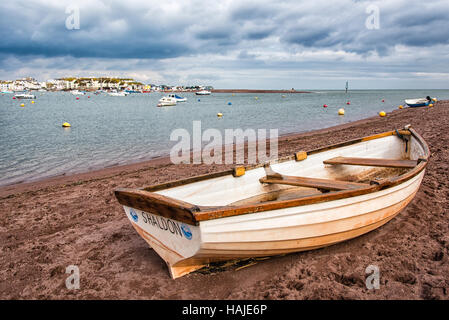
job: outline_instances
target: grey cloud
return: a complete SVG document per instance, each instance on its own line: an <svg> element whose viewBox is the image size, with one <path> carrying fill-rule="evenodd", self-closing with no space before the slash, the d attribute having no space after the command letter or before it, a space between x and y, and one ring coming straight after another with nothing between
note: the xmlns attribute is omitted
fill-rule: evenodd
<svg viewBox="0 0 449 320"><path fill-rule="evenodd" d="M419 52L434 45L447 50L449 22L449 3L445 1L356 1L344 0L337 2L313 1L300 1L260 2L236 1L224 4L212 2L206 5L203 1L190 0L173 4L164 2L108 1L94 0L80 4L81 16L81 29L70 31L65 28L65 6L73 2L33 1L7 1L0 12L0 72L7 73L13 70L10 63L18 68L21 64L30 66L41 58L46 61L45 68L70 70L81 61L84 69L122 70L151 68L167 75L173 64L178 63L177 68L184 70L212 64L217 73L226 70L296 70L325 70L341 67L345 70L357 70L393 72L403 72L434 69L436 64L445 73L449 62L447 52L429 52L418 57L408 56L405 61L391 65L399 45L416 48ZM365 27L366 7L372 3L380 5L380 30L369 30ZM296 54L324 51L354 53L350 59L345 55L322 58L307 58L299 62ZM366 62L373 56L379 56L379 62ZM203 61L206 54L212 61ZM224 78L217 75L217 80Z"/></svg>

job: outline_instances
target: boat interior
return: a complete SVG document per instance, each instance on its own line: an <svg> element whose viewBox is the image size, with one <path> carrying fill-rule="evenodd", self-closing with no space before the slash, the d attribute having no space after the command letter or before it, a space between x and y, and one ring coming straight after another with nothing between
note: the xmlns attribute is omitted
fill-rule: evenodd
<svg viewBox="0 0 449 320"><path fill-rule="evenodd" d="M420 161L427 158L426 148L407 130L389 132L365 138L307 152L298 152L294 156L251 168L241 168L242 173L233 175L229 174L216 177L211 177L192 182L184 181L180 185L170 184L145 188L142 190L154 192L160 195L198 206L211 207L256 205L278 201L304 198L355 190L372 189L372 186L379 185L405 175L416 168Z"/></svg>

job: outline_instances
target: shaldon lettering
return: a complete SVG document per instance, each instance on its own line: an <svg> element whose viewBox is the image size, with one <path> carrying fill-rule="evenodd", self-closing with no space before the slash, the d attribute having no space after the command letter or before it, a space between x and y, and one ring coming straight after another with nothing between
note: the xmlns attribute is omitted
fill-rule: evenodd
<svg viewBox="0 0 449 320"><path fill-rule="evenodd" d="M184 229L178 222L167 219L163 217L151 215L146 213L147 212L142 212L143 222L159 229L170 232L170 233L181 237L182 238L184 237L190 240L192 237L192 233L190 228Z"/></svg>

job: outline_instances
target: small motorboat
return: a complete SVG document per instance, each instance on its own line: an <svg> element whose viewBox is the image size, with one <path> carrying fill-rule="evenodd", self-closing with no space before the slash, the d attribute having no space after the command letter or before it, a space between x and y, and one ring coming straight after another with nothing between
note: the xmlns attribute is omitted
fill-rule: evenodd
<svg viewBox="0 0 449 320"><path fill-rule="evenodd" d="M431 99L430 97L425 97L427 98L411 99L406 99L405 102L409 107L420 107L427 106L432 103L432 101L436 98Z"/></svg>
<svg viewBox="0 0 449 320"><path fill-rule="evenodd" d="M178 102L186 102L187 100L187 98L179 96L175 94L169 94L168 97L171 98L175 99L177 103Z"/></svg>
<svg viewBox="0 0 449 320"><path fill-rule="evenodd" d="M36 99L36 96L32 94L22 93L18 94L17 93L14 97L18 99Z"/></svg>
<svg viewBox="0 0 449 320"><path fill-rule="evenodd" d="M169 106L173 106L177 104L177 100L175 98L171 98L171 97L166 96L162 98L157 102L160 102L156 105L159 107Z"/></svg>
<svg viewBox="0 0 449 320"><path fill-rule="evenodd" d="M114 91L107 93L111 96L118 96L123 97L129 95L129 93L124 91L119 92L115 91Z"/></svg>
<svg viewBox="0 0 449 320"><path fill-rule="evenodd" d="M73 90L69 92L73 95L83 95L87 94L83 91L75 90Z"/></svg>
<svg viewBox="0 0 449 320"><path fill-rule="evenodd" d="M200 90L202 91L198 91L194 94L199 95L210 95L211 93L211 91L205 90Z"/></svg>
<svg viewBox="0 0 449 320"><path fill-rule="evenodd" d="M203 267L211 262L252 257L263 257L320 248L354 238L380 227L395 217L413 199L421 184L430 155L429 148L421 136L409 126L401 130L390 131L308 151L303 151L263 164L236 167L230 170L203 175L137 189L129 188L116 190L115 195L133 226L140 235L167 264L172 278L177 278Z"/></svg>

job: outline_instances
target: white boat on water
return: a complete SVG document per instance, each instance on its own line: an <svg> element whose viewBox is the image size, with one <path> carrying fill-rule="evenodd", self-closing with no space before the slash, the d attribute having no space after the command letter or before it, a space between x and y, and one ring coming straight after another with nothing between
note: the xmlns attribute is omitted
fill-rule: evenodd
<svg viewBox="0 0 449 320"><path fill-rule="evenodd" d="M75 90L73 90L69 92L73 95L83 95L87 94L83 91Z"/></svg>
<svg viewBox="0 0 449 320"><path fill-rule="evenodd" d="M421 184L430 154L427 144L417 132L407 126L402 130L389 131L305 152L301 151L265 164L243 167L137 189L131 188L115 190L115 195L133 226L139 234L167 264L172 278L176 278L196 270L214 261L270 256L319 248L357 237L380 227L395 217L413 199Z"/></svg>
<svg viewBox="0 0 449 320"><path fill-rule="evenodd" d="M197 95L210 95L211 93L211 91L206 90L202 90L195 93Z"/></svg>
<svg viewBox="0 0 449 320"><path fill-rule="evenodd" d="M113 92L109 92L107 93L111 96L119 96L121 97L130 95L128 94L130 93L123 91L119 92L115 91L111 91Z"/></svg>
<svg viewBox="0 0 449 320"><path fill-rule="evenodd" d="M177 104L177 100L175 98L171 98L171 97L166 96L162 98L157 102L160 102L156 105L159 107L169 106L173 106Z"/></svg>
<svg viewBox="0 0 449 320"><path fill-rule="evenodd" d="M32 94L22 93L18 94L17 93L14 97L18 99L36 99L36 96Z"/></svg>
<svg viewBox="0 0 449 320"><path fill-rule="evenodd" d="M166 97L172 98L176 100L176 102L186 102L187 100L187 98L179 96L175 94L170 94Z"/></svg>
<svg viewBox="0 0 449 320"><path fill-rule="evenodd" d="M3 94L12 94L15 92L11 91L5 90L7 91L1 91L0 93Z"/></svg>

